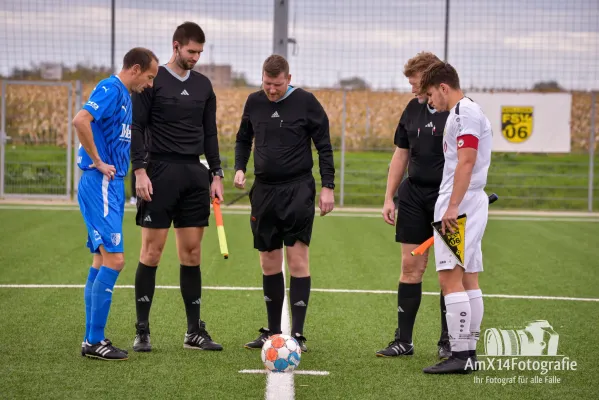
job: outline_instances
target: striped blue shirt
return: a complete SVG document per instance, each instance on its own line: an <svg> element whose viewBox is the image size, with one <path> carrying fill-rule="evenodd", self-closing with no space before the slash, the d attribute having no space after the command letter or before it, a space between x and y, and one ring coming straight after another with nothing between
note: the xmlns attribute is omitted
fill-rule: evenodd
<svg viewBox="0 0 599 400"><path fill-rule="evenodd" d="M131 126L132 114L131 96L126 87L115 74L99 82L92 92L88 102L82 107L94 117L91 126L95 145L102 161L107 164L114 165L116 169L115 178L123 178L127 175L130 163ZM93 162L82 146L78 149L77 164L81 170L91 170L90 166Z"/></svg>

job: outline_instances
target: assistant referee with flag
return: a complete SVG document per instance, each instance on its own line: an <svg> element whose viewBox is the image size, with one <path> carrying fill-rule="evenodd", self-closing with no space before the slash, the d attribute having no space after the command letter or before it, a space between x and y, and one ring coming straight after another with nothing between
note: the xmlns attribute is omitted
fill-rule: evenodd
<svg viewBox="0 0 599 400"><path fill-rule="evenodd" d="M200 318L202 300L201 247L205 229L209 224L211 197L223 200L223 172L220 158L216 119L216 96L209 78L192 69L198 61L206 40L204 32L198 24L186 22L177 27L172 37L173 53L168 63L160 67L153 86L132 98L133 108L131 158L136 177L137 207L136 224L141 227L141 251L135 279L136 331L133 347L134 351L148 352L152 350L150 339L150 311L154 296L157 268L162 256L170 227L174 226L179 263L180 287L187 321L183 344L184 348L221 351L223 346L215 342L208 333L205 321ZM199 159L204 154L210 168L205 167Z"/></svg>
<svg viewBox="0 0 599 400"><path fill-rule="evenodd" d="M437 111L428 105L427 95L419 95L420 80L423 73L429 66L440 60L433 53L423 52L408 60L403 71L416 97L408 103L402 114L395 135L394 142L396 146L388 173L387 186L382 214L385 221L391 225L396 225L396 242L401 243L402 252L401 273L398 288L397 308L398 324L393 341L385 348L375 354L380 357L391 357L414 354L413 332L416 316L422 299L422 280L428 259L428 249L422 256L412 256L411 252L433 235L432 223L434 216L434 209L442 179L444 164L443 140L444 128L449 113ZM438 354L440 358L449 358L451 351L446 323L444 298L441 293L440 300L441 335L438 345ZM399 201L397 223L395 219L395 204L392 197L398 192ZM401 182L407 167L408 177Z"/></svg>

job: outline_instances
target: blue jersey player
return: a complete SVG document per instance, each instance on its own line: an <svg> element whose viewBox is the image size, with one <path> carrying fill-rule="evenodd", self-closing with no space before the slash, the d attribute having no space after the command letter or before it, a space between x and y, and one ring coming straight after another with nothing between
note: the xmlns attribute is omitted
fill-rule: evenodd
<svg viewBox="0 0 599 400"><path fill-rule="evenodd" d="M131 92L140 92L151 85L158 71L158 59L151 51L143 48L134 48L124 56L122 71L99 82L92 92L89 100L74 118L73 122L81 145L78 152L77 164L83 172L78 186L78 202L87 230L87 246L94 255L84 292L86 315L86 327L82 350L84 356L106 360L124 360L128 358L127 352L113 346L105 336L104 331L112 299L113 290L120 272L124 266L123 232L122 227L125 199L124 180L130 164L131 123L132 117Z"/></svg>

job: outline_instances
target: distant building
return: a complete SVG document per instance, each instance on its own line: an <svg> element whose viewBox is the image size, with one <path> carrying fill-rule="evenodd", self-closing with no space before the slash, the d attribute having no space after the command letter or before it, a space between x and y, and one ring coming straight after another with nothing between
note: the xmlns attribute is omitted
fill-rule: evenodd
<svg viewBox="0 0 599 400"><path fill-rule="evenodd" d="M40 63L40 74L42 79L47 80L61 80L63 76L62 66L57 63Z"/></svg>
<svg viewBox="0 0 599 400"><path fill-rule="evenodd" d="M231 87L233 82L232 77L232 69L231 65L202 64L201 64L193 69L201 73L210 79L214 87Z"/></svg>

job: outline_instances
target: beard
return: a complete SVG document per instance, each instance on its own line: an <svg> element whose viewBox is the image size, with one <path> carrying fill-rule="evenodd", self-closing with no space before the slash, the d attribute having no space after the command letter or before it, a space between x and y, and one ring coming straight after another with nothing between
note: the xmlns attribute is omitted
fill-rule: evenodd
<svg viewBox="0 0 599 400"><path fill-rule="evenodd" d="M180 58L178 58L177 63L179 67L185 70L192 70L195 65L195 63L191 64L193 63L191 61L187 61Z"/></svg>

